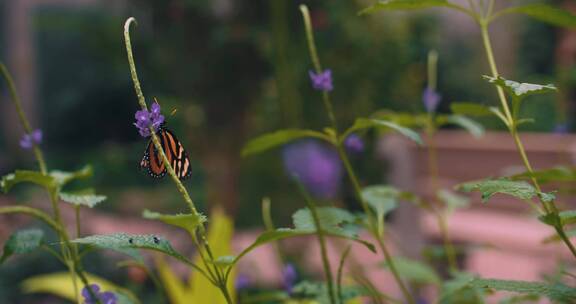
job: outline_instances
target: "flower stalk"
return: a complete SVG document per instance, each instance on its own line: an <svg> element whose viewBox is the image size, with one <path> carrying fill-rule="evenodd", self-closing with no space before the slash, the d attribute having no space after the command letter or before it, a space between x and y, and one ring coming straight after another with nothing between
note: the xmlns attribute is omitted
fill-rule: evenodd
<svg viewBox="0 0 576 304"><path fill-rule="evenodd" d="M198 252L210 277L210 281L215 284L217 288L221 291L227 303L234 303L228 291L226 282L227 278L222 271L214 262L215 258L209 245L206 236L206 230L203 224L198 227L198 236L192 235L193 240L198 249ZM166 156L162 147L159 139L153 126L150 126L151 139L171 178L175 184L183 199L187 204L191 213L195 216L200 216L192 199L184 185L178 177ZM130 36L130 26L132 23L137 24L135 17L129 17L125 23L124 28L124 37L130 71L138 101L142 110L146 111L148 110L143 92L140 83L136 69L132 48Z"/></svg>
<svg viewBox="0 0 576 304"><path fill-rule="evenodd" d="M393 261L392 257L383 240L384 234L379 232L373 211L371 210L366 201L362 198L360 183L352 167L343 145L343 141L339 140L338 126L328 91L322 90L322 99L334 133L335 140L333 142L343 163L348 176L352 184L356 196L368 218L368 230L377 241L378 245L395 280L406 300L409 304L414 304L415 301L402 279ZM308 8L304 5L300 5L300 9L303 17L310 56L315 70L317 74L321 73L322 69L315 45L314 37Z"/></svg>

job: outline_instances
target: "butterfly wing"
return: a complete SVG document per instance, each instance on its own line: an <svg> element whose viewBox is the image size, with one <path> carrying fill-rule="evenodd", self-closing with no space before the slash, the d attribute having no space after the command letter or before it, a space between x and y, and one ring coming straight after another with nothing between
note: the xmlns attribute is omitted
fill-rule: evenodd
<svg viewBox="0 0 576 304"><path fill-rule="evenodd" d="M140 163L140 168L148 173L151 177L156 178L160 178L164 177L167 171L166 167L165 167L163 162L160 158L152 140L150 140L144 153L144 155Z"/></svg>
<svg viewBox="0 0 576 304"><path fill-rule="evenodd" d="M191 176L191 169L189 157L182 144L170 130L161 127L158 133L157 133L164 152L169 162L179 179L183 180ZM148 173L152 178L161 178L165 176L167 170L161 158L151 139L140 163L140 167Z"/></svg>
<svg viewBox="0 0 576 304"><path fill-rule="evenodd" d="M191 176L191 166L188 154L184 148L182 144L176 137L173 132L167 129L163 129L163 132L161 132L162 142L163 149L168 159L178 178L183 180Z"/></svg>

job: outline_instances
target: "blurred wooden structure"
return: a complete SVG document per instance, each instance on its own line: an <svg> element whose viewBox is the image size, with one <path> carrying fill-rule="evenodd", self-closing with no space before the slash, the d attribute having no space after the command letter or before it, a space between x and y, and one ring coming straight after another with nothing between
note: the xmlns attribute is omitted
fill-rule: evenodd
<svg viewBox="0 0 576 304"><path fill-rule="evenodd" d="M449 220L448 225L452 240L458 244L479 246L466 254L463 265L469 270L487 277L506 279L538 280L544 272L550 273L554 271L557 259L569 257L569 252L561 244L541 244L544 238L555 233L553 229L539 222L527 203L502 195L496 195L487 203L481 203L479 195L472 194L473 203L469 209L456 212ZM439 168L439 187L451 190L458 183L491 177L503 176L525 171L513 141L508 133L500 132L489 132L483 138L477 139L462 131L442 131L437 134L436 139ZM418 146L400 137L384 137L379 144L379 154L389 162L391 167L388 178L391 183L401 188L413 191L425 198L431 198L432 193L426 146ZM560 165L571 166L576 153L576 136L568 135L537 133L525 133L521 136L532 164L536 170L548 168ZM423 243L441 239L436 221L431 215L422 212L409 204L402 204L395 217L393 223L402 241L402 249L414 256L419 256ZM573 204L560 194L558 203Z"/></svg>

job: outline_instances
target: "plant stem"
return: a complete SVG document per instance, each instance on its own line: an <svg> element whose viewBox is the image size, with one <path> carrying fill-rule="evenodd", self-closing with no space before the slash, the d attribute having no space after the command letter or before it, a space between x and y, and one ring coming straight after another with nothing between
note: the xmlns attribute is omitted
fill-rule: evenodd
<svg viewBox="0 0 576 304"><path fill-rule="evenodd" d="M326 243L324 232L321 224L316 205L312 199L309 195L299 183L302 192L305 198L306 203L311 214L316 230L321 252L321 256L326 279L330 301L333 304L337 304L335 294L334 285L334 280L330 263L327 252Z"/></svg>
<svg viewBox="0 0 576 304"><path fill-rule="evenodd" d="M501 103L508 121L508 127L526 169L530 175L532 183L538 192L542 191L537 179L534 176L534 171L528 158L523 144L519 136L516 123L514 117L510 112L508 104L503 90L500 86L496 86ZM480 23L483 42L490 67L492 75L492 77L498 77L499 75L495 61L488 30L489 22L493 17L488 14ZM554 228L559 236L569 249L574 257L576 258L576 249L567 236L560 221L554 221ZM546 202L539 197L546 212L558 216L558 210L553 201ZM490 7L494 6L491 0Z"/></svg>
<svg viewBox="0 0 576 304"><path fill-rule="evenodd" d="M169 174L187 205L194 216L200 216L190 195L176 174L165 154L163 149L153 127L151 125L150 128L152 141ZM135 90L138 100L138 102L143 110L147 110L147 107L144 95L139 81L133 56L132 48L129 30L132 23L136 23L136 19L133 17L129 17L125 23L124 28L124 33L125 43L131 76L133 81ZM228 303L233 303L226 289L226 278L215 264L207 262L204 255L200 255L205 264L208 271L216 282L223 282L224 287L218 286L222 291ZM198 228L198 233L202 241L203 246L212 262L215 260L207 240L205 227L201 224ZM209 265L212 265L215 275L209 271ZM201 246L198 246L198 252L202 251ZM192 239L196 239L194 235Z"/></svg>
<svg viewBox="0 0 576 304"><path fill-rule="evenodd" d="M3 76L7 82L12 101L17 111L19 119L23 127L26 134L31 134L33 130L32 129L28 120L23 110L21 105L21 101L18 94L12 77L8 70L4 64L0 63L0 72ZM33 151L37 160L41 173L45 175L47 174L47 167L42 152L34 141L32 141L33 147Z"/></svg>
<svg viewBox="0 0 576 304"><path fill-rule="evenodd" d="M353 185L356 196L368 218L369 231L378 242L379 246L392 273L406 300L411 304L415 303L414 299L403 282L385 245L382 239L383 235L378 232L378 226L375 220L374 215L367 203L363 198L361 192L361 188L345 151L343 147L342 142L339 138L337 121L336 121L332 104L328 92L322 91L322 99L332 126L334 133L335 139L333 143L337 148L340 158L344 164L347 174ZM315 71L319 74L322 70L316 48L308 8L304 5L299 5L304 20L306 36L310 55Z"/></svg>
<svg viewBox="0 0 576 304"><path fill-rule="evenodd" d="M434 137L436 130L433 119L434 119L433 115L429 112L426 131L428 138L428 143L427 147L428 157L429 174L431 178L432 190L432 196L436 201L438 198L438 190L440 189L438 181L439 172L436 142ZM446 253L446 256L450 270L454 272L458 269L455 251L449 235L449 231L447 228L447 223L445 215L439 210L431 204L430 208L433 214L436 216L438 225L443 241L444 248Z"/></svg>
<svg viewBox="0 0 576 304"><path fill-rule="evenodd" d="M343 296L342 291L342 286L343 274L344 266L346 259L348 256L350 252L351 246L348 246L343 253L339 264L337 275L337 287L336 285L338 298L340 304L344 304Z"/></svg>

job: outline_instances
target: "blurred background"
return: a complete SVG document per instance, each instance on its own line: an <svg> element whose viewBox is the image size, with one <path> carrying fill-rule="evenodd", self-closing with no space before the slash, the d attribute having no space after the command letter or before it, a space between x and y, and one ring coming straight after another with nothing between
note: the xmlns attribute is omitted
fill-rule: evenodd
<svg viewBox="0 0 576 304"><path fill-rule="evenodd" d="M94 167L94 176L88 183L109 200L85 214L85 233L121 231L129 221L136 231L150 222L139 222L142 208L169 213L185 212L185 206L169 180L153 180L137 168L148 140L141 138L133 124L138 105L130 77L122 35L124 21L131 15L139 21L132 34L137 69L149 103L154 96L159 100L169 128L177 134L191 156L193 172L186 185L203 212L219 204L233 218L238 232L261 228L261 198L266 196L272 199L272 213L277 227L291 224L290 214L304 206L300 195L284 171L281 150L241 159L240 150L251 137L282 128L322 128L329 125L318 94L310 87L308 71L311 67L298 5L304 3L310 6L320 56L324 66L332 69L334 77L333 101L341 127L351 124L356 117L366 117L380 108L417 114L425 111L420 98L426 85L426 57L431 48L439 51L439 91L443 97L438 112L449 113L451 101L472 101L487 105L497 105L495 91L480 76L489 73L478 29L465 15L439 10L357 16L370 1L311 1L163 0L1 0L0 5L0 59L12 73L25 109L34 127L44 130L43 148L50 169L75 170L89 163ZM533 149L537 165L572 164L572 127L576 81L576 34L572 31L554 27L519 16L495 22L492 31L497 61L504 77L525 82L558 84L562 93L530 99L526 104L524 116L535 118L535 123L524 126L529 149ZM519 164L498 120L489 118L480 121L491 131L479 142L462 133L449 130L438 135L439 148L448 150L440 160L443 185L501 173L505 168ZM427 173L422 150L401 140L380 138L376 133L364 135L365 150L352 158L364 185L390 182L426 195ZM35 169L33 154L23 150L17 145L23 133L4 81L0 81L0 176L18 169ZM39 298L22 295L17 286L23 278L61 268L56 261L36 253L0 267L0 303L32 303ZM424 217L421 226L403 227L402 222L418 215L410 210L393 216L399 233L407 228L406 243L438 238ZM93 271L127 285L135 278L107 263L105 257L92 255ZM43 194L23 190L0 198L0 204L27 202L41 206L47 202ZM0 223L0 240L4 241L15 227L29 225L23 217L3 217ZM335 200L354 209L356 205L346 180L342 180ZM483 238L472 228L454 238L463 243ZM498 216L517 215L520 206L494 211ZM547 2L575 9L571 0ZM544 271L539 267L525 276L538 276ZM490 214L479 218L477 224L484 226ZM497 5L510 5L515 1L499 1ZM477 219L463 218L466 224Z"/></svg>

